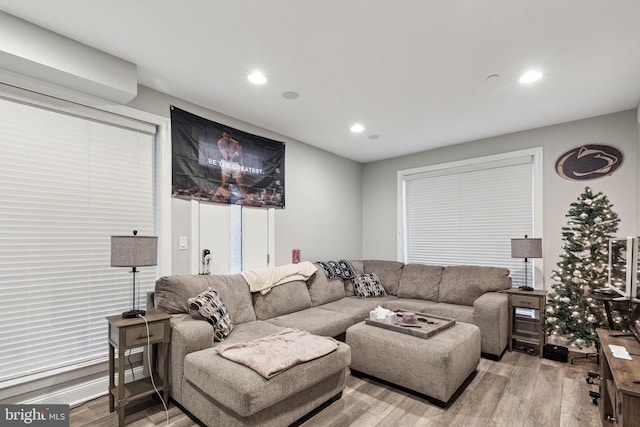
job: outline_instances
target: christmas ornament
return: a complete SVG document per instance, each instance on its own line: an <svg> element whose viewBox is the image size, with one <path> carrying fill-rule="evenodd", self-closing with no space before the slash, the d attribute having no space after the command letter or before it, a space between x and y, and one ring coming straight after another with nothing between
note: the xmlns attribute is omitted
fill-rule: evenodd
<svg viewBox="0 0 640 427"><path fill-rule="evenodd" d="M572 315L573 318L578 318L580 315L580 313L576 311L573 311L571 315Z"/></svg>
<svg viewBox="0 0 640 427"><path fill-rule="evenodd" d="M571 301L572 300L568 297L564 297L563 299L562 297L562 302L566 304L570 303Z"/></svg>
<svg viewBox="0 0 640 427"><path fill-rule="evenodd" d="M589 315L587 318L587 320L590 324L591 323L595 322L596 319L595 318L593 315Z"/></svg>

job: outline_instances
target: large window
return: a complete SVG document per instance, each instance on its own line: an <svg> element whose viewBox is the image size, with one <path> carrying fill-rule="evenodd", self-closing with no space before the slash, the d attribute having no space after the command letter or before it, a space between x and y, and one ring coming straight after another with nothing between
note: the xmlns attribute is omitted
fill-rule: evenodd
<svg viewBox="0 0 640 427"><path fill-rule="evenodd" d="M401 201L400 250L404 262L440 265L486 265L510 268L514 286L524 285L523 260L510 258L510 239L526 235L538 237L537 233L541 228L541 210L539 194L541 173L537 172L541 164L541 150L532 150L467 161L403 171L399 173ZM534 270L530 269L528 283L533 283Z"/></svg>
<svg viewBox="0 0 640 427"><path fill-rule="evenodd" d="M106 322L105 316L131 309L131 269L110 267L110 235L130 235L135 228L142 235L156 235L154 127L119 117L73 105L60 109L56 108L57 100L47 107L5 98L0 98L0 241L0 299L3 303L0 318L3 330L0 336L0 386L4 381L107 358ZM152 290L157 275L154 267L145 267L136 276L142 307L146 291Z"/></svg>

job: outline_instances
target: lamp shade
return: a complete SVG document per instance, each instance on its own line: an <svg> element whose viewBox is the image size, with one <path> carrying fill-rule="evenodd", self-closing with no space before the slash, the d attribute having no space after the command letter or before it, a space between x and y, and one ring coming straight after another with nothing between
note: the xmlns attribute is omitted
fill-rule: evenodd
<svg viewBox="0 0 640 427"><path fill-rule="evenodd" d="M538 238L527 238L525 235L525 238L519 238L511 239L511 258L542 258L542 239Z"/></svg>
<svg viewBox="0 0 640 427"><path fill-rule="evenodd" d="M133 236L111 236L111 267L132 267L153 266L157 265L157 244L158 238L154 236Z"/></svg>

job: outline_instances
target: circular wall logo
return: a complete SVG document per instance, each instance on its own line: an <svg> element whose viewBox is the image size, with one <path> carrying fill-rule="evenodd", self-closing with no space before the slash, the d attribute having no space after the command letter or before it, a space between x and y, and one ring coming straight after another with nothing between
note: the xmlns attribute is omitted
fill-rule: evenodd
<svg viewBox="0 0 640 427"><path fill-rule="evenodd" d="M594 144L588 144L568 151L559 157L555 164L556 172L562 177L569 180L588 180L610 175L621 166L623 159L623 155L621 151L611 146Z"/></svg>

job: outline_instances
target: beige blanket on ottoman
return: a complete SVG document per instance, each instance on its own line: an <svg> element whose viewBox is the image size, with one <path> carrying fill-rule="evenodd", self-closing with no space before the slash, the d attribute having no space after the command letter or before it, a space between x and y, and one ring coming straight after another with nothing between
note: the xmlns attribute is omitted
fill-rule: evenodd
<svg viewBox="0 0 640 427"><path fill-rule="evenodd" d="M288 328L280 332L255 340L243 343L225 344L215 347L215 352L228 359L246 365L268 379L298 364L318 358L334 351L339 346L333 338L319 336L295 329Z"/></svg>

